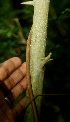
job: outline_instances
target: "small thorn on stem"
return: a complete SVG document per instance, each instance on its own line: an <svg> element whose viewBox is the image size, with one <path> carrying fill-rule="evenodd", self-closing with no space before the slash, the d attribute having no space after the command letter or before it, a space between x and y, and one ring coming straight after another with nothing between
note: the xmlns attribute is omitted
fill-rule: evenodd
<svg viewBox="0 0 70 122"><path fill-rule="evenodd" d="M42 67L48 62L54 59L51 59L51 57L52 53L50 52L48 56L44 58L42 65Z"/></svg>
<svg viewBox="0 0 70 122"><path fill-rule="evenodd" d="M21 4L32 5L34 6L34 1L29 1L27 2L23 2L19 4Z"/></svg>

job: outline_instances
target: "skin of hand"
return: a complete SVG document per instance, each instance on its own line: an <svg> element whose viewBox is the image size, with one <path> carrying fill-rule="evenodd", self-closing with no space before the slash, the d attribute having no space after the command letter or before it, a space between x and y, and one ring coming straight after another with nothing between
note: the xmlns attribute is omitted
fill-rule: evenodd
<svg viewBox="0 0 70 122"><path fill-rule="evenodd" d="M25 61L23 64L21 60L22 59L19 59L18 57L14 57L9 59L3 63L0 64L0 122L15 122L15 121L18 116L22 111L25 107L25 103L26 97L24 98L20 101L12 108L11 109L8 103L5 99L6 96L10 101L11 105L21 94L21 92L22 94L24 90L25 91L27 87L25 86L27 86L26 83L26 65Z"/></svg>

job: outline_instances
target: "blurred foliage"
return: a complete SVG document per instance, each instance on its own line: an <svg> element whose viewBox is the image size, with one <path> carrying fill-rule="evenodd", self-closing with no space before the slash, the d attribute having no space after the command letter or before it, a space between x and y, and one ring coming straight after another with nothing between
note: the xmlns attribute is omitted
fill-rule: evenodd
<svg viewBox="0 0 70 122"><path fill-rule="evenodd" d="M69 98L70 92L70 76L69 72L70 68L70 46L69 48L70 42L70 31L69 33L70 25L70 1L68 0L60 0L62 1L56 0L51 0L50 8L49 12L48 27L48 37L46 41L46 57L50 51L51 53L52 51L52 57L54 60L45 65L45 75L44 84L43 93L49 93L53 94L54 93L63 94L67 94L69 95L61 96L49 96L43 97L42 108L41 117L41 121L54 122L69 122L70 120L69 110L70 102ZM20 5L20 3L23 1L19 0L0 0L0 62L2 62L14 56L19 56L23 61L24 62L25 61L26 53L25 49L26 45L24 44L20 44L17 42L21 41L20 36L20 34L18 39L18 31L21 30L25 38L26 39L27 39L29 32L30 29L32 25L33 17L33 7L31 6ZM16 18L18 19L21 25L20 29L16 22ZM17 53L19 50L18 49L20 49L20 53L17 54ZM26 1L28 0L24 0Z"/></svg>

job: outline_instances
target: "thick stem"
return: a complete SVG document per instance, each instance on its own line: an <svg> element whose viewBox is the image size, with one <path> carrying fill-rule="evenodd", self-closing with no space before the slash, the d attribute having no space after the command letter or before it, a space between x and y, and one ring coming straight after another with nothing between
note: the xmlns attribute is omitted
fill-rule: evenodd
<svg viewBox="0 0 70 122"><path fill-rule="evenodd" d="M42 59L46 58L45 57L45 53L46 41L47 28L48 16L49 0L34 0L34 13L33 22L32 33L31 44L30 59L30 64L31 78L33 93L35 95L41 94L42 92L43 85L44 73L44 69L40 67L42 67ZM37 109L40 114L41 101L41 97L38 97L36 100Z"/></svg>
<svg viewBox="0 0 70 122"><path fill-rule="evenodd" d="M43 59L45 59L45 52L46 42L47 30L48 14L49 4L50 0L34 0L34 11L33 22L32 29L31 44L30 49L31 47L30 52L30 68L31 80L32 88L34 96L40 94L42 94L43 83L44 75L44 69L42 68L43 62L42 58ZM25 122L34 122L34 119L31 105L30 104L26 111L25 116ZM42 97L40 96L35 100L38 113L38 115L40 115L41 103ZM28 104L30 100L29 98L29 94L27 89L27 97L26 104Z"/></svg>

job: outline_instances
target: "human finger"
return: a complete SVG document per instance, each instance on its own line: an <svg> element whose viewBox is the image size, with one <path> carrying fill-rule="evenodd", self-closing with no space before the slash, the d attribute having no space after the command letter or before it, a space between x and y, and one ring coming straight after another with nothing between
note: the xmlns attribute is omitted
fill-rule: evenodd
<svg viewBox="0 0 70 122"><path fill-rule="evenodd" d="M10 77L5 80L4 83L5 88L9 91L10 90L20 81L24 78L22 77L25 77L26 73L26 63L23 63L19 68L10 75Z"/></svg>
<svg viewBox="0 0 70 122"><path fill-rule="evenodd" d="M15 58L11 58L4 62L2 65L0 69L0 83L2 83L2 81L6 79L13 71L19 67L22 63L21 59L17 57L13 57Z"/></svg>
<svg viewBox="0 0 70 122"><path fill-rule="evenodd" d="M14 118L18 117L23 110L25 110L25 105L26 97L24 98L13 107L12 110L14 117Z"/></svg>
<svg viewBox="0 0 70 122"><path fill-rule="evenodd" d="M3 64L4 63L0 63L0 68Z"/></svg>
<svg viewBox="0 0 70 122"><path fill-rule="evenodd" d="M12 89L8 95L9 96L7 96L11 103L15 101L26 89L27 88L26 81L26 77L25 77Z"/></svg>

